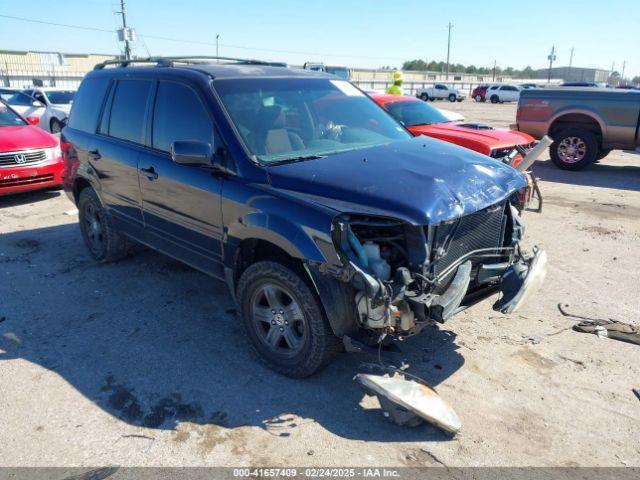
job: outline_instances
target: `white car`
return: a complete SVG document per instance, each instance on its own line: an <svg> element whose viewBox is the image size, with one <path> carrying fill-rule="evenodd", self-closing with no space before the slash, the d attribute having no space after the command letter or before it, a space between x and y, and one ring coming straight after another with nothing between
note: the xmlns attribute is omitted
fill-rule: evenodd
<svg viewBox="0 0 640 480"><path fill-rule="evenodd" d="M39 121L38 125L41 126L42 120L46 110L43 104L28 95L23 93L19 89L5 88L0 88L0 98L3 100L22 116L26 118L29 117L37 117Z"/></svg>
<svg viewBox="0 0 640 480"><path fill-rule="evenodd" d="M50 87L36 87L23 90L24 93L32 97L45 105L46 111L40 122L40 126L44 129L54 133L60 132L63 126L65 120L69 115L71 107L76 90Z"/></svg>
<svg viewBox="0 0 640 480"><path fill-rule="evenodd" d="M490 86L487 90L485 97L488 100L492 103L515 102L519 100L520 93L522 89L515 85L510 85L506 84L504 85L496 85Z"/></svg>
<svg viewBox="0 0 640 480"><path fill-rule="evenodd" d="M461 92L455 88L444 84L434 84L433 86L416 90L416 96L425 101L430 100L432 101L436 99L447 99L452 102L458 101L459 102L463 101L466 97L465 93Z"/></svg>

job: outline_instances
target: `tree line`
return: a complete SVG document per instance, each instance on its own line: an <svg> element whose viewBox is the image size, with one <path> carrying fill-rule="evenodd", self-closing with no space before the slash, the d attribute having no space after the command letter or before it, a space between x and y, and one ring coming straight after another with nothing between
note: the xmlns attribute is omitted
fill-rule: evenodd
<svg viewBox="0 0 640 480"><path fill-rule="evenodd" d="M427 61L419 59L405 61L402 66L402 70L421 71L433 71L442 72L446 71L446 62L442 61ZM449 64L449 73L486 74L491 74L495 71L493 67L480 67L473 65ZM503 68L496 66L495 73L507 75L518 78L533 78L534 74L532 67L528 66L521 70L518 70L511 67Z"/></svg>

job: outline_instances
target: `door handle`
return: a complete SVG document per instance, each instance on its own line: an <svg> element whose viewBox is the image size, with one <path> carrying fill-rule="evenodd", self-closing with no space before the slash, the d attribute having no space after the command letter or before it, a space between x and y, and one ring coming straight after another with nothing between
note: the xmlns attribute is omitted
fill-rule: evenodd
<svg viewBox="0 0 640 480"><path fill-rule="evenodd" d="M101 158L101 154L100 154L98 149L93 149L95 150L90 150L88 153L91 159L95 161L100 160Z"/></svg>
<svg viewBox="0 0 640 480"><path fill-rule="evenodd" d="M158 178L158 174L153 166L151 166L147 168L140 168L140 172L145 176L151 181L155 180Z"/></svg>

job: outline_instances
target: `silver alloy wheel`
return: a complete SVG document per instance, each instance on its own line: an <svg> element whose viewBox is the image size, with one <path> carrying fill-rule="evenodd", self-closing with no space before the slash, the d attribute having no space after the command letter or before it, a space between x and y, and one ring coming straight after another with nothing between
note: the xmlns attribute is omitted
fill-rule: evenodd
<svg viewBox="0 0 640 480"><path fill-rule="evenodd" d="M62 128L61 129L61 125L59 121L55 119L54 118L51 122L51 126L50 127L51 133L60 133Z"/></svg>
<svg viewBox="0 0 640 480"><path fill-rule="evenodd" d="M582 138L572 136L562 139L557 148L557 153L562 162L567 163L576 163L580 161L585 157L587 150L586 144Z"/></svg>
<svg viewBox="0 0 640 480"><path fill-rule="evenodd" d="M303 312L298 303L290 293L280 286L273 283L264 283L253 293L251 301L251 315L258 338L271 350L276 354L287 357L292 357L299 353L303 346L308 335L308 326Z"/></svg>

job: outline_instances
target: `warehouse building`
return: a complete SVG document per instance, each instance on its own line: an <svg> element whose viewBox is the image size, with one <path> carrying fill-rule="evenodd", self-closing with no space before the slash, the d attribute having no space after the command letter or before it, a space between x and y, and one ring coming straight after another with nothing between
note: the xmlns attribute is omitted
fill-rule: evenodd
<svg viewBox="0 0 640 480"><path fill-rule="evenodd" d="M0 86L24 88L30 86L52 86L70 88L76 88L86 73L92 69L98 63L116 58L114 55L102 54L84 54L36 51L20 51L0 50Z"/></svg>
<svg viewBox="0 0 640 480"><path fill-rule="evenodd" d="M551 78L560 78L567 82L586 82L607 83L611 71L601 69L591 68L569 67L555 67L551 69ZM535 78L540 79L547 79L549 74L549 68L545 69L540 69L535 71Z"/></svg>

